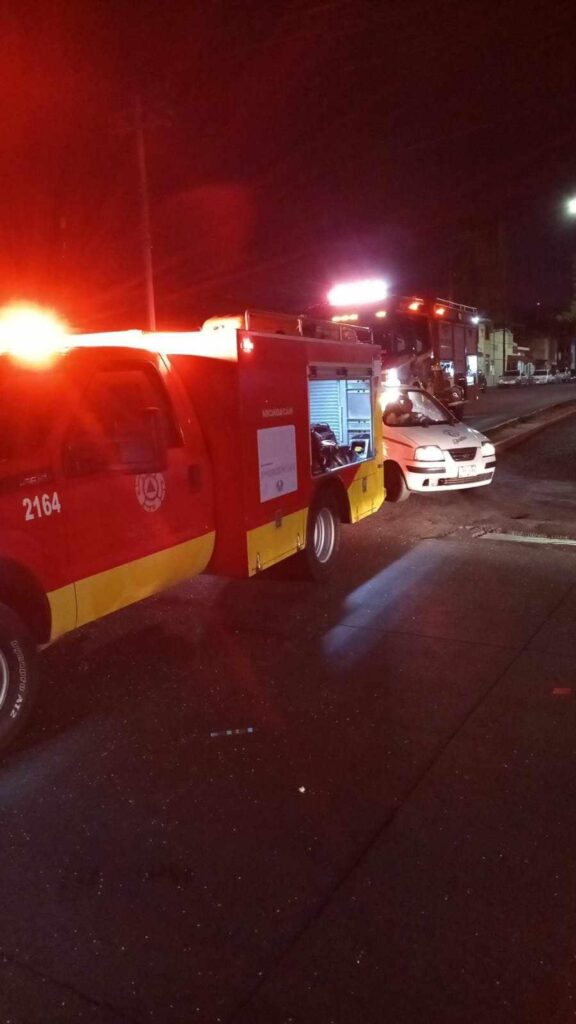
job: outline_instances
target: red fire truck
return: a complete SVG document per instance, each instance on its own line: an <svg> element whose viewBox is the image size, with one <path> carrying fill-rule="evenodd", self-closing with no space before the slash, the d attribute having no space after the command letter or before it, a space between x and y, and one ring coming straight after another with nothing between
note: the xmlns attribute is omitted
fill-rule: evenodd
<svg viewBox="0 0 576 1024"><path fill-rule="evenodd" d="M203 571L248 577L292 555L309 575L322 580L332 568L339 547L340 523L354 523L377 510L383 501L381 426L378 401L380 351L347 328L329 338L305 337L301 318L252 313L207 323L200 332L144 334L138 331L66 338L43 349L34 338L0 354L0 746L11 740L27 718L35 688L35 651L70 631Z"/></svg>
<svg viewBox="0 0 576 1024"><path fill-rule="evenodd" d="M339 324L371 326L375 340L382 348L384 369L395 369L401 382L410 383L417 378L461 419L465 401L477 398L478 312L476 308L447 300L430 297L390 295L380 301L337 308L327 305L314 307L317 313Z"/></svg>

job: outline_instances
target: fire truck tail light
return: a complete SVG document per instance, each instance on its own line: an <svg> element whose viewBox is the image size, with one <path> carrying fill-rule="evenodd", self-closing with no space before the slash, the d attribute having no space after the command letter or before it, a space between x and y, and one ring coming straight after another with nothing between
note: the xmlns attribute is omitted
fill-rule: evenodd
<svg viewBox="0 0 576 1024"><path fill-rule="evenodd" d="M423 303L422 302L418 300L413 300L415 301L410 302L409 307L408 307L410 311L418 311L421 307Z"/></svg>
<svg viewBox="0 0 576 1024"><path fill-rule="evenodd" d="M242 337L240 344L241 351L245 353L252 353L254 349L254 343L250 337Z"/></svg>
<svg viewBox="0 0 576 1024"><path fill-rule="evenodd" d="M443 306L435 306L434 311L435 315L440 316L444 316L447 309Z"/></svg>

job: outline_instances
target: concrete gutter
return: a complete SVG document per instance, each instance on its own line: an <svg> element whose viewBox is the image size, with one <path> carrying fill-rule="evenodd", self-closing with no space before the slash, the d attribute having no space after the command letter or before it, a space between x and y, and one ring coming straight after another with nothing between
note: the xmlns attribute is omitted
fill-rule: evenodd
<svg viewBox="0 0 576 1024"><path fill-rule="evenodd" d="M512 447L534 436L550 426L576 414L576 400L569 401L546 407L518 417L504 421L496 426L486 429L482 432L495 444L497 451L502 451Z"/></svg>

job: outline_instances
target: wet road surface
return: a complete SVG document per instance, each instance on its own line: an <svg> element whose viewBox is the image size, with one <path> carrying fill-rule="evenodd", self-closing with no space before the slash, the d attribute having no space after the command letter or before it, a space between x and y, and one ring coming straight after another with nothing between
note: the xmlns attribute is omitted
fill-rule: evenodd
<svg viewBox="0 0 576 1024"><path fill-rule="evenodd" d="M409 499L344 532L341 572L324 588L290 578L289 566L250 582L202 578L75 634L44 654L45 684L32 728L0 766L2 828L0 1005L6 1022L133 1021L319 1022L563 1022L572 1017L576 868L574 859L576 776L576 548L497 542L490 535L523 532L542 538L572 535L576 509L576 418L501 456L492 488Z"/></svg>

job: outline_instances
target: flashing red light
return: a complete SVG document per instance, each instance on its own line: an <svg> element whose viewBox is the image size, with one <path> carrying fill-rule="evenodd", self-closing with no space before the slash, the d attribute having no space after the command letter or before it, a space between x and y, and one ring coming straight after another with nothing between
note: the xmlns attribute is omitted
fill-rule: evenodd
<svg viewBox="0 0 576 1024"><path fill-rule="evenodd" d="M446 311L446 307L442 306L436 306L434 311L436 316L444 316Z"/></svg>
<svg viewBox="0 0 576 1024"><path fill-rule="evenodd" d="M241 339L240 346L241 350L245 353L252 353L254 349L254 343L250 337L244 337Z"/></svg>
<svg viewBox="0 0 576 1024"><path fill-rule="evenodd" d="M0 353L7 353L20 360L39 365L49 361L60 350L65 347L67 335L67 326L56 314L33 304L23 303L15 303L0 310Z"/></svg>
<svg viewBox="0 0 576 1024"><path fill-rule="evenodd" d="M420 309L420 308L423 304L421 300L415 300L411 302L410 303L408 308L412 311L416 311Z"/></svg>

